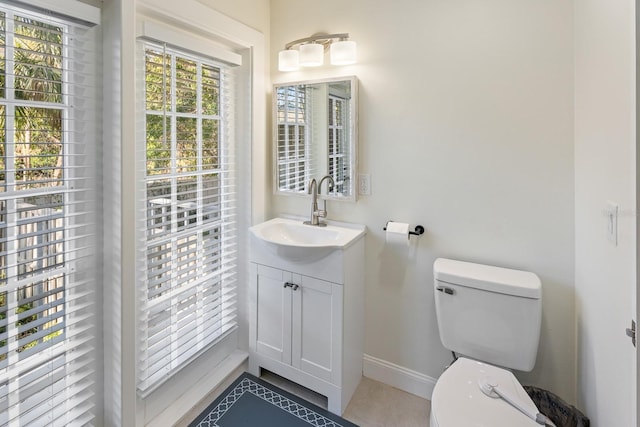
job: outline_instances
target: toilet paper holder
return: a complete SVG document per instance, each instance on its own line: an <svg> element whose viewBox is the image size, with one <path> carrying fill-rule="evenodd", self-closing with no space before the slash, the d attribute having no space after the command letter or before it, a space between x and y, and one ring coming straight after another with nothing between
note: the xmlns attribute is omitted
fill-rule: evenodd
<svg viewBox="0 0 640 427"><path fill-rule="evenodd" d="M409 235L417 235L417 236L421 235L425 232L425 228L421 225L416 225L414 229L414 231L409 231ZM387 225L386 224L382 231L386 231L388 223L394 221L387 221Z"/></svg>

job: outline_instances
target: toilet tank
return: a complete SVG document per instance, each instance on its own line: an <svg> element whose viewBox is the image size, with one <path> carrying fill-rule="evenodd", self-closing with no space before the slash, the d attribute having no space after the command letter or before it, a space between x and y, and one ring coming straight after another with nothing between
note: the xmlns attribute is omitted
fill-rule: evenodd
<svg viewBox="0 0 640 427"><path fill-rule="evenodd" d="M434 262L434 287L436 312L440 337L443 344L447 349L474 359L502 367L524 371L531 371L535 364L539 340L541 321L541 281L535 273L440 258Z"/></svg>

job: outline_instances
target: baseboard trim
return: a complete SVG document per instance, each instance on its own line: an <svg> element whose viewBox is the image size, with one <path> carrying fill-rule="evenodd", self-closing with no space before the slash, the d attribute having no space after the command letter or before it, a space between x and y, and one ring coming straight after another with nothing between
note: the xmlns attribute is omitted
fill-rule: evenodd
<svg viewBox="0 0 640 427"><path fill-rule="evenodd" d="M436 383L437 379L431 377L409 369L375 357L365 354L363 358L363 375L374 380L390 385L399 389L426 399L431 400L433 389Z"/></svg>

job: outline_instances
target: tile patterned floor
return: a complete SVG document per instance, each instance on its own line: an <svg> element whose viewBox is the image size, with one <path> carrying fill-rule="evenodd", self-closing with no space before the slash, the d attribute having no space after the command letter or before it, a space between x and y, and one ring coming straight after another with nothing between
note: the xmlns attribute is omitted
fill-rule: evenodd
<svg viewBox="0 0 640 427"><path fill-rule="evenodd" d="M382 383L363 377L359 386L354 394L343 415L344 418L362 427L429 427L430 405L429 401Z"/></svg>

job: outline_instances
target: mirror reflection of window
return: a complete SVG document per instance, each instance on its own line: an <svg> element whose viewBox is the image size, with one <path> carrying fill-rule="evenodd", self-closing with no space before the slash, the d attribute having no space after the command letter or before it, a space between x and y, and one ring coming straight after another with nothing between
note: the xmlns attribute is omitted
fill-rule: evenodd
<svg viewBox="0 0 640 427"><path fill-rule="evenodd" d="M307 165L309 158L307 139L307 88L303 85L277 87L277 151L278 185L281 191L301 192L305 190L305 184L307 180Z"/></svg>
<svg viewBox="0 0 640 427"><path fill-rule="evenodd" d="M346 99L332 95L328 95L328 154L329 158L328 173L334 180L335 185L331 193L337 193L348 196L350 189L348 185L349 175L348 141L347 140L348 134L345 130L345 126L348 108L348 103Z"/></svg>
<svg viewBox="0 0 640 427"><path fill-rule="evenodd" d="M336 183L329 193L329 187L322 187L322 197L335 200L356 201L353 178L356 173L357 141L356 111L357 101L357 82L354 76L346 79L333 79L309 82L288 83L274 86L274 182L275 192L279 194L307 196L309 181L314 178L318 180L327 175L331 176Z"/></svg>

